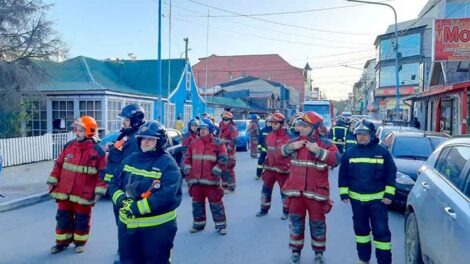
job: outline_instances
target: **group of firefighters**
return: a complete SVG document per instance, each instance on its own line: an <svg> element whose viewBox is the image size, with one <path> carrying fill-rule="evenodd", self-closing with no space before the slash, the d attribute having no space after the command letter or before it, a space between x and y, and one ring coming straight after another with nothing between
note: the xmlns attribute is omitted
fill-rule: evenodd
<svg viewBox="0 0 470 264"><path fill-rule="evenodd" d="M90 228L91 209L107 192L111 197L118 233L118 254L115 263L171 263L171 251L177 230L175 209L181 204L183 179L187 182L189 195L192 199L193 222L190 232L195 233L204 229L206 224L206 198L209 205L216 231L221 235L227 234L227 227L223 196L236 190L236 144L238 132L229 108L221 114L222 120L218 126L207 116L190 120L182 144L184 155L179 165L166 150L168 138L165 128L158 121L145 121L143 108L132 104L123 108L119 115L123 121L123 127L116 141L102 148L97 143L97 123L92 117L82 116L72 124L76 138L67 144L57 160L48 180L51 195L57 202L56 244L51 248L52 255L61 252L73 243L77 253L83 252ZM262 179L261 202L257 217L266 216L270 208L273 189L276 181L280 187L282 200L282 220L289 219L290 247L292 251L289 263L299 263L301 251L303 247L306 216L308 211L312 250L316 251L314 263L325 264L324 253L326 247L326 214L332 209L333 203L330 199L329 172L339 165L338 179L341 201L351 204L359 263L369 263L371 256L371 243L375 244L378 263L391 263L391 236L388 226L387 206L391 203L395 190L396 167L388 151L378 145L374 125L366 120L356 121L340 117L329 131L323 124L323 118L315 112L297 113L288 122L283 114L276 112L267 118L265 127L260 130L258 115L251 115L250 130L251 157L257 158L259 154L256 179Z"/></svg>

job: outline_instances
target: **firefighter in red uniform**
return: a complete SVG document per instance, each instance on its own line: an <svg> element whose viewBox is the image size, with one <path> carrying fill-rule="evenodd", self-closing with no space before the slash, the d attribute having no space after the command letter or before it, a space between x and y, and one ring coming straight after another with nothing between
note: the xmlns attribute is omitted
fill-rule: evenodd
<svg viewBox="0 0 470 264"><path fill-rule="evenodd" d="M249 115L251 120L249 124L250 145L250 154L252 158L258 158L258 139L260 132L260 130L258 122L259 122L259 117L255 114Z"/></svg>
<svg viewBox="0 0 470 264"><path fill-rule="evenodd" d="M182 144L182 150L183 156L181 162L181 167L183 167L187 152L188 148L192 141L193 141L197 138L198 134L197 130L200 121L196 119L191 119L188 123L188 132L183 135Z"/></svg>
<svg viewBox="0 0 470 264"><path fill-rule="evenodd" d="M225 190L226 193L234 192L236 187L235 164L236 166L236 145L237 141L238 133L237 127L233 121L233 116L231 112L225 111L222 115L222 121L219 126L220 130L218 136L225 144L227 150L228 156L228 160L227 164L224 169L222 175L222 186Z"/></svg>
<svg viewBox="0 0 470 264"><path fill-rule="evenodd" d="M47 183L50 187L50 195L56 200L58 207L56 218L57 222L56 231L56 244L51 249L51 253L55 254L60 252L67 248L72 242L75 244L75 253L82 253L84 250L84 246L87 242L90 228L91 207L106 193L107 185L100 179L106 168L106 163L105 154L96 142L94 138L97 132L97 123L92 117L84 116L74 121L73 126L76 139L67 143L62 152L59 156L49 177Z"/></svg>
<svg viewBox="0 0 470 264"><path fill-rule="evenodd" d="M266 142L267 156L263 164L263 171L261 176L263 181L263 185L261 193L261 210L256 214L259 217L266 215L270 207L273 188L275 183L278 183L281 190L289 175L289 168L290 158L288 157L282 156L281 147L287 143L290 138L288 132L283 127L286 118L280 113L274 113L270 119L272 130L266 137ZM286 220L288 217L288 210L286 202L286 197L281 191L281 195L283 203L283 214L281 219Z"/></svg>
<svg viewBox="0 0 470 264"><path fill-rule="evenodd" d="M323 120L321 116L314 112L307 112L304 116L296 121L300 135L282 147L282 155L291 157L290 170L290 174L288 179L284 185L282 190L284 194L288 196L287 204L289 209L290 231L290 240L289 245L292 250L292 254L290 259L290 263L299 263L301 250L304 243L305 218L308 211L312 247L315 252L315 264L321 264L325 263L323 254L326 244L326 228L325 215L331 210L332 204L329 198L329 193L328 166L336 166L340 160L340 155L338 149L330 140L325 137L320 135L319 129Z"/></svg>
<svg viewBox="0 0 470 264"><path fill-rule="evenodd" d="M205 201L207 197L217 232L222 235L226 235L226 220L224 207L222 199L224 191L221 185L221 180L222 170L225 166L227 162L227 152L224 144L220 139L213 137L214 126L211 120L204 118L198 127L199 137L191 143L185 160L183 169L187 176L187 180L189 187L189 193L192 198L193 218L194 222L190 232L195 233L203 230L206 224Z"/></svg>

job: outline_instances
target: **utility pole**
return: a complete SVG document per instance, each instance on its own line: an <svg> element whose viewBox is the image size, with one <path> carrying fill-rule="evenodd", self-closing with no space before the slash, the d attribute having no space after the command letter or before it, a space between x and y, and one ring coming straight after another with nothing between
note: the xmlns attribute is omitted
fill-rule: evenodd
<svg viewBox="0 0 470 264"><path fill-rule="evenodd" d="M188 48L189 38L187 37L183 39L185 42L185 60L188 61Z"/></svg>
<svg viewBox="0 0 470 264"><path fill-rule="evenodd" d="M158 39L157 50L158 54L157 63L157 113L160 117L160 122L161 122L163 118L162 113L163 113L162 94L161 80L162 76L162 72L161 51L161 23L162 11L161 4L162 0L159 0L158 5Z"/></svg>
<svg viewBox="0 0 470 264"><path fill-rule="evenodd" d="M168 102L168 98L170 94L171 88L171 31L172 9L172 0L170 0L169 5L169 45L168 64L168 73L167 92L167 104ZM170 123L166 123L169 124L170 126Z"/></svg>
<svg viewBox="0 0 470 264"><path fill-rule="evenodd" d="M207 22L207 27L206 44L206 51L205 68L205 89L204 98L207 103L207 98L208 80L208 52L209 34L209 11L208 9Z"/></svg>

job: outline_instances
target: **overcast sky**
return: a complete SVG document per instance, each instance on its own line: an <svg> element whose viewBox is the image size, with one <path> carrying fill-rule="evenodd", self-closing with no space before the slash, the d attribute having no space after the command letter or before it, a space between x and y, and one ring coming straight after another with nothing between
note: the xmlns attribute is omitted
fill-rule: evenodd
<svg viewBox="0 0 470 264"><path fill-rule="evenodd" d="M307 60L311 66L314 84L327 94L329 99L345 99L353 84L362 75L360 70L340 66L345 65L362 68L366 60L375 57L375 49L373 43L377 34L383 34L389 24L393 24L393 12L389 8L373 5L365 5L339 0L241 0L234 1L220 0L173 0L171 22L171 58L179 58L184 49L183 38L188 37L190 50L189 55L191 65L197 63L199 58L206 56L206 49L209 55L279 54L292 65L303 68ZM55 3L48 14L70 49L69 58L81 55L99 59L114 58L127 58L127 53L134 53L138 59L157 59L157 26L158 0L45 0L46 3ZM398 12L398 22L415 19L428 0L393 0L386 3L393 5ZM162 58L166 59L170 56L169 12L170 0L163 0L162 39ZM208 11L210 15L209 22L209 40L207 46L207 15Z"/></svg>

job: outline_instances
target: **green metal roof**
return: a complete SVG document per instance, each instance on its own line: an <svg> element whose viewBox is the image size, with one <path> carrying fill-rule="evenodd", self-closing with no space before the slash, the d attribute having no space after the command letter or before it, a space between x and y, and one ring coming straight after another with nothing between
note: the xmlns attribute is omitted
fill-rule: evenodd
<svg viewBox="0 0 470 264"><path fill-rule="evenodd" d="M228 106L234 108L249 108L249 107L246 102L239 98L232 98L217 96L211 96L206 98L206 104L212 104L217 105Z"/></svg>

